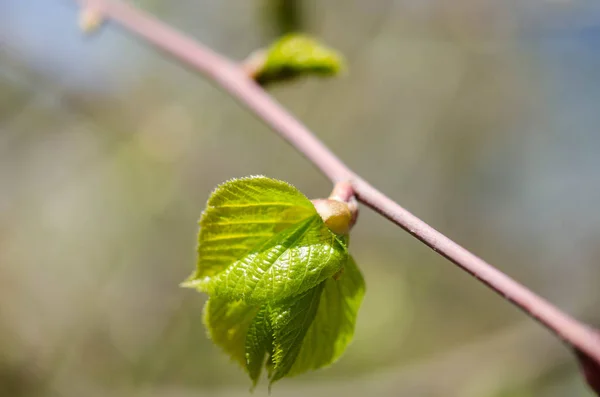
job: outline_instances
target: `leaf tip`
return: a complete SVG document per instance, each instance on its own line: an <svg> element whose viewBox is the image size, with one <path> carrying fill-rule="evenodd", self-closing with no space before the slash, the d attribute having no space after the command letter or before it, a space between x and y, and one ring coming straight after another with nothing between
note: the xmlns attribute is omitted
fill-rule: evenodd
<svg viewBox="0 0 600 397"><path fill-rule="evenodd" d="M199 285L198 280L185 280L179 284L179 287L184 288L189 288L196 289Z"/></svg>
<svg viewBox="0 0 600 397"><path fill-rule="evenodd" d="M184 288L189 288L198 290L203 292L204 287L208 281L210 277L198 278L197 272L195 272L186 279L179 284L179 287Z"/></svg>

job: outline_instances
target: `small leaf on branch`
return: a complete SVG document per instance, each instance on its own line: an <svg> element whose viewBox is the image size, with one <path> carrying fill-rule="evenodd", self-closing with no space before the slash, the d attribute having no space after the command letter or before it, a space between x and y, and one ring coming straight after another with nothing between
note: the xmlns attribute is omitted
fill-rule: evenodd
<svg viewBox="0 0 600 397"><path fill-rule="evenodd" d="M265 366L268 370L268 377L272 383L284 377L327 366L339 358L352 339L357 313L364 294L364 282L359 270L347 251L348 235L334 233L321 218L311 201L289 184L264 177L250 177L227 182L217 188L210 198L200 221L197 269L183 285L208 293L209 299L204 308L204 319L210 338L246 370L255 386Z"/></svg>
<svg viewBox="0 0 600 397"><path fill-rule="evenodd" d="M343 57L336 51L325 46L309 36L302 34L289 34L278 40L262 53L256 53L252 59L255 64L252 73L255 80L263 85L279 81L291 80L300 77L311 75L323 77L335 76L345 69ZM261 62L257 63L258 58Z"/></svg>
<svg viewBox="0 0 600 397"><path fill-rule="evenodd" d="M231 300L242 300L250 304L259 305L266 302L280 301L304 292L316 286L342 269L347 259L346 247L340 239L328 229L318 215L314 215L281 232L243 255L222 272L200 284L201 289L205 290L209 295L222 297Z"/></svg>

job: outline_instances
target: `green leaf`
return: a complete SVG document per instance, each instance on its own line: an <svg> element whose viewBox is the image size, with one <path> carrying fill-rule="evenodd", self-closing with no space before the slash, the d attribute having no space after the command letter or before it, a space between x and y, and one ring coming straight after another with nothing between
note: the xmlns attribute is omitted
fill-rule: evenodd
<svg viewBox="0 0 600 397"><path fill-rule="evenodd" d="M350 256L341 276L336 280L332 278L326 280L321 297L316 317L306 335L301 349L288 375L290 376L331 365L342 355L352 340L354 332L357 315L365 293L365 283L362 275L353 258Z"/></svg>
<svg viewBox="0 0 600 397"><path fill-rule="evenodd" d="M244 368L246 368L246 339L249 328L259 311L258 307L248 305L240 301L229 301L212 297L206 303L204 309L204 322L208 332L209 337L229 355L233 360L237 362Z"/></svg>
<svg viewBox="0 0 600 397"><path fill-rule="evenodd" d="M354 261L351 257L337 281L331 278L304 293L274 305L264 305L259 309L239 301L231 304L223 304L222 300L211 298L205 308L205 322L210 332L211 338L246 369L255 386L265 365L270 369L269 376L272 383L286 376L294 376L310 370L318 369L330 365L340 357L352 340L357 315L365 290L364 280Z"/></svg>
<svg viewBox="0 0 600 397"><path fill-rule="evenodd" d="M201 217L198 241L198 262L196 271L189 280L197 280L217 274L262 242L272 237L280 231L316 214L314 207L310 201L294 187L284 182L260 176L231 180L221 185L213 192Z"/></svg>
<svg viewBox="0 0 600 397"><path fill-rule="evenodd" d="M185 284L210 294L204 309L204 319L210 338L247 371L255 386L264 366L272 383L284 377L329 365L340 357L352 338L358 309L364 294L364 282L355 262L347 255L348 235L338 235L330 231L308 199L289 184L263 177L253 177L230 181L218 187L210 198L200 221L197 270Z"/></svg>
<svg viewBox="0 0 600 397"><path fill-rule="evenodd" d="M245 342L245 346L246 368L250 377L253 382L253 386L256 386L261 373L262 368L265 364L266 357L271 355L273 351L273 332L270 319L268 304L265 304L259 311L249 327Z"/></svg>
<svg viewBox="0 0 600 397"><path fill-rule="evenodd" d="M266 59L262 68L256 73L255 78L259 83L264 84L275 81L291 79L306 75L331 76L335 75L344 69L344 61L342 56L337 52L323 45L314 39L306 35L300 34L288 34L277 41L267 49Z"/></svg>
<svg viewBox="0 0 600 397"><path fill-rule="evenodd" d="M273 361L274 365L273 372L270 377L272 383L286 376L294 364L301 349L306 334L309 330L316 316L323 289L324 283L322 283L317 286L294 298L287 302L284 302L270 311L270 316L273 332Z"/></svg>
<svg viewBox="0 0 600 397"><path fill-rule="evenodd" d="M280 232L236 261L226 269L201 285L209 294L232 300L242 300L250 304L262 304L268 302L277 302L302 293L316 286L339 271L348 259L347 250L342 241L325 226L319 215L314 215Z"/></svg>

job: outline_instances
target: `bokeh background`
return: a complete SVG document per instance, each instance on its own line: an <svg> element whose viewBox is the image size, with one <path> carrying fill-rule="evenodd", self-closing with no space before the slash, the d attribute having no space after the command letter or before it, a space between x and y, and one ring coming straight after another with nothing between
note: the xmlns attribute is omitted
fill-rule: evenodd
<svg viewBox="0 0 600 397"><path fill-rule="evenodd" d="M152 49L111 24L87 38L77 28L77 9L71 0L0 0L0 397L46 396L51 397L129 396L146 397L246 396L250 385L244 374L205 337L200 313L206 297L177 285L194 269L197 220L212 187L226 179L259 173L291 182L312 198L327 196L331 185L316 169L254 117L196 73ZM600 326L600 212L596 209L600 198L600 3L595 0L175 0L129 0L233 59L241 59L289 29L310 32L347 55L347 75L333 80L305 80L272 88L271 92L355 170L420 217L574 315ZM569 353L541 327L395 226L364 208L352 237L352 250L369 284L352 347L332 368L283 381L273 387L274 396L354 396L475 397L590 396ZM264 383L254 394L266 395Z"/></svg>

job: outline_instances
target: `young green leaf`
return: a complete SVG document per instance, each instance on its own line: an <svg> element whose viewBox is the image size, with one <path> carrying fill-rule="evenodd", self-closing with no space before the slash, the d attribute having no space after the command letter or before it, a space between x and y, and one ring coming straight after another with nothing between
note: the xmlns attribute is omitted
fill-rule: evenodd
<svg viewBox="0 0 600 397"><path fill-rule="evenodd" d="M352 340L357 314L365 292L364 280L354 260L350 258L338 280L331 278L312 289L266 310L261 309L249 330L246 342L247 369L255 385L266 357L271 357L273 365L269 378L272 383L286 376L292 376L330 365L340 357Z"/></svg>
<svg viewBox="0 0 600 397"><path fill-rule="evenodd" d="M318 310L316 316L303 341L302 347L288 376L297 375L307 371L324 367L333 364L343 353L351 342L359 309L365 293L365 283L361 273L353 258L350 256L343 272L337 280L331 278L326 280L321 296Z"/></svg>
<svg viewBox="0 0 600 397"><path fill-rule="evenodd" d="M364 281L355 263L348 255L347 247L350 236L333 233L324 222L312 203L296 189L286 183L263 177L252 177L228 182L218 187L211 197L201 219L198 250L198 268L185 284L210 294L204 310L204 321L211 339L244 368L256 386L263 367L267 368L271 383L284 377L329 365L341 355L351 340L357 313L364 293Z"/></svg>
<svg viewBox="0 0 600 397"><path fill-rule="evenodd" d="M250 304L258 305L268 302L278 302L302 293L316 286L339 271L347 260L347 250L341 239L329 230L318 215L314 215L282 231L246 254L223 271L199 285L210 294L231 300L242 300Z"/></svg>
<svg viewBox="0 0 600 397"><path fill-rule="evenodd" d="M212 296L232 301L242 300L249 304L260 306L267 302L276 302L301 293L317 285L340 270L347 259L347 250L343 239L330 231L319 216L313 204L300 192L289 184L264 177L250 177L227 182L217 188L208 201L207 208L201 217L198 250L198 266L196 271L184 285L196 287Z"/></svg>
<svg viewBox="0 0 600 397"><path fill-rule="evenodd" d="M197 280L217 274L259 244L272 237L282 230L314 215L316 211L310 201L294 187L284 182L260 176L231 180L221 185L213 192L201 217L198 244L198 264L195 272L188 281Z"/></svg>
<svg viewBox="0 0 600 397"><path fill-rule="evenodd" d="M246 367L246 350L245 346L248 330L259 311L258 307L251 306L241 301L229 301L212 297L206 303L204 309L204 323L209 335L213 342L224 350L233 360L237 362L244 368Z"/></svg>
<svg viewBox="0 0 600 397"><path fill-rule="evenodd" d="M246 369L253 382L253 386L256 386L266 359L272 355L273 349L273 331L270 316L270 309L268 304L264 304L259 311L249 327L245 342Z"/></svg>
<svg viewBox="0 0 600 397"><path fill-rule="evenodd" d="M344 69L344 61L341 55L337 52L323 45L309 36L301 34L290 34L281 38L269 47L266 51L266 58L260 69L256 72L254 77L259 83L263 84L300 77L305 75L332 76L337 74Z"/></svg>
<svg viewBox="0 0 600 397"><path fill-rule="evenodd" d="M270 311L270 316L273 332L273 354L272 354L274 366L273 371L270 377L272 383L286 376L293 366L302 347L306 335L314 321L316 316L320 301L324 283L322 283L317 286L294 298L277 306Z"/></svg>

